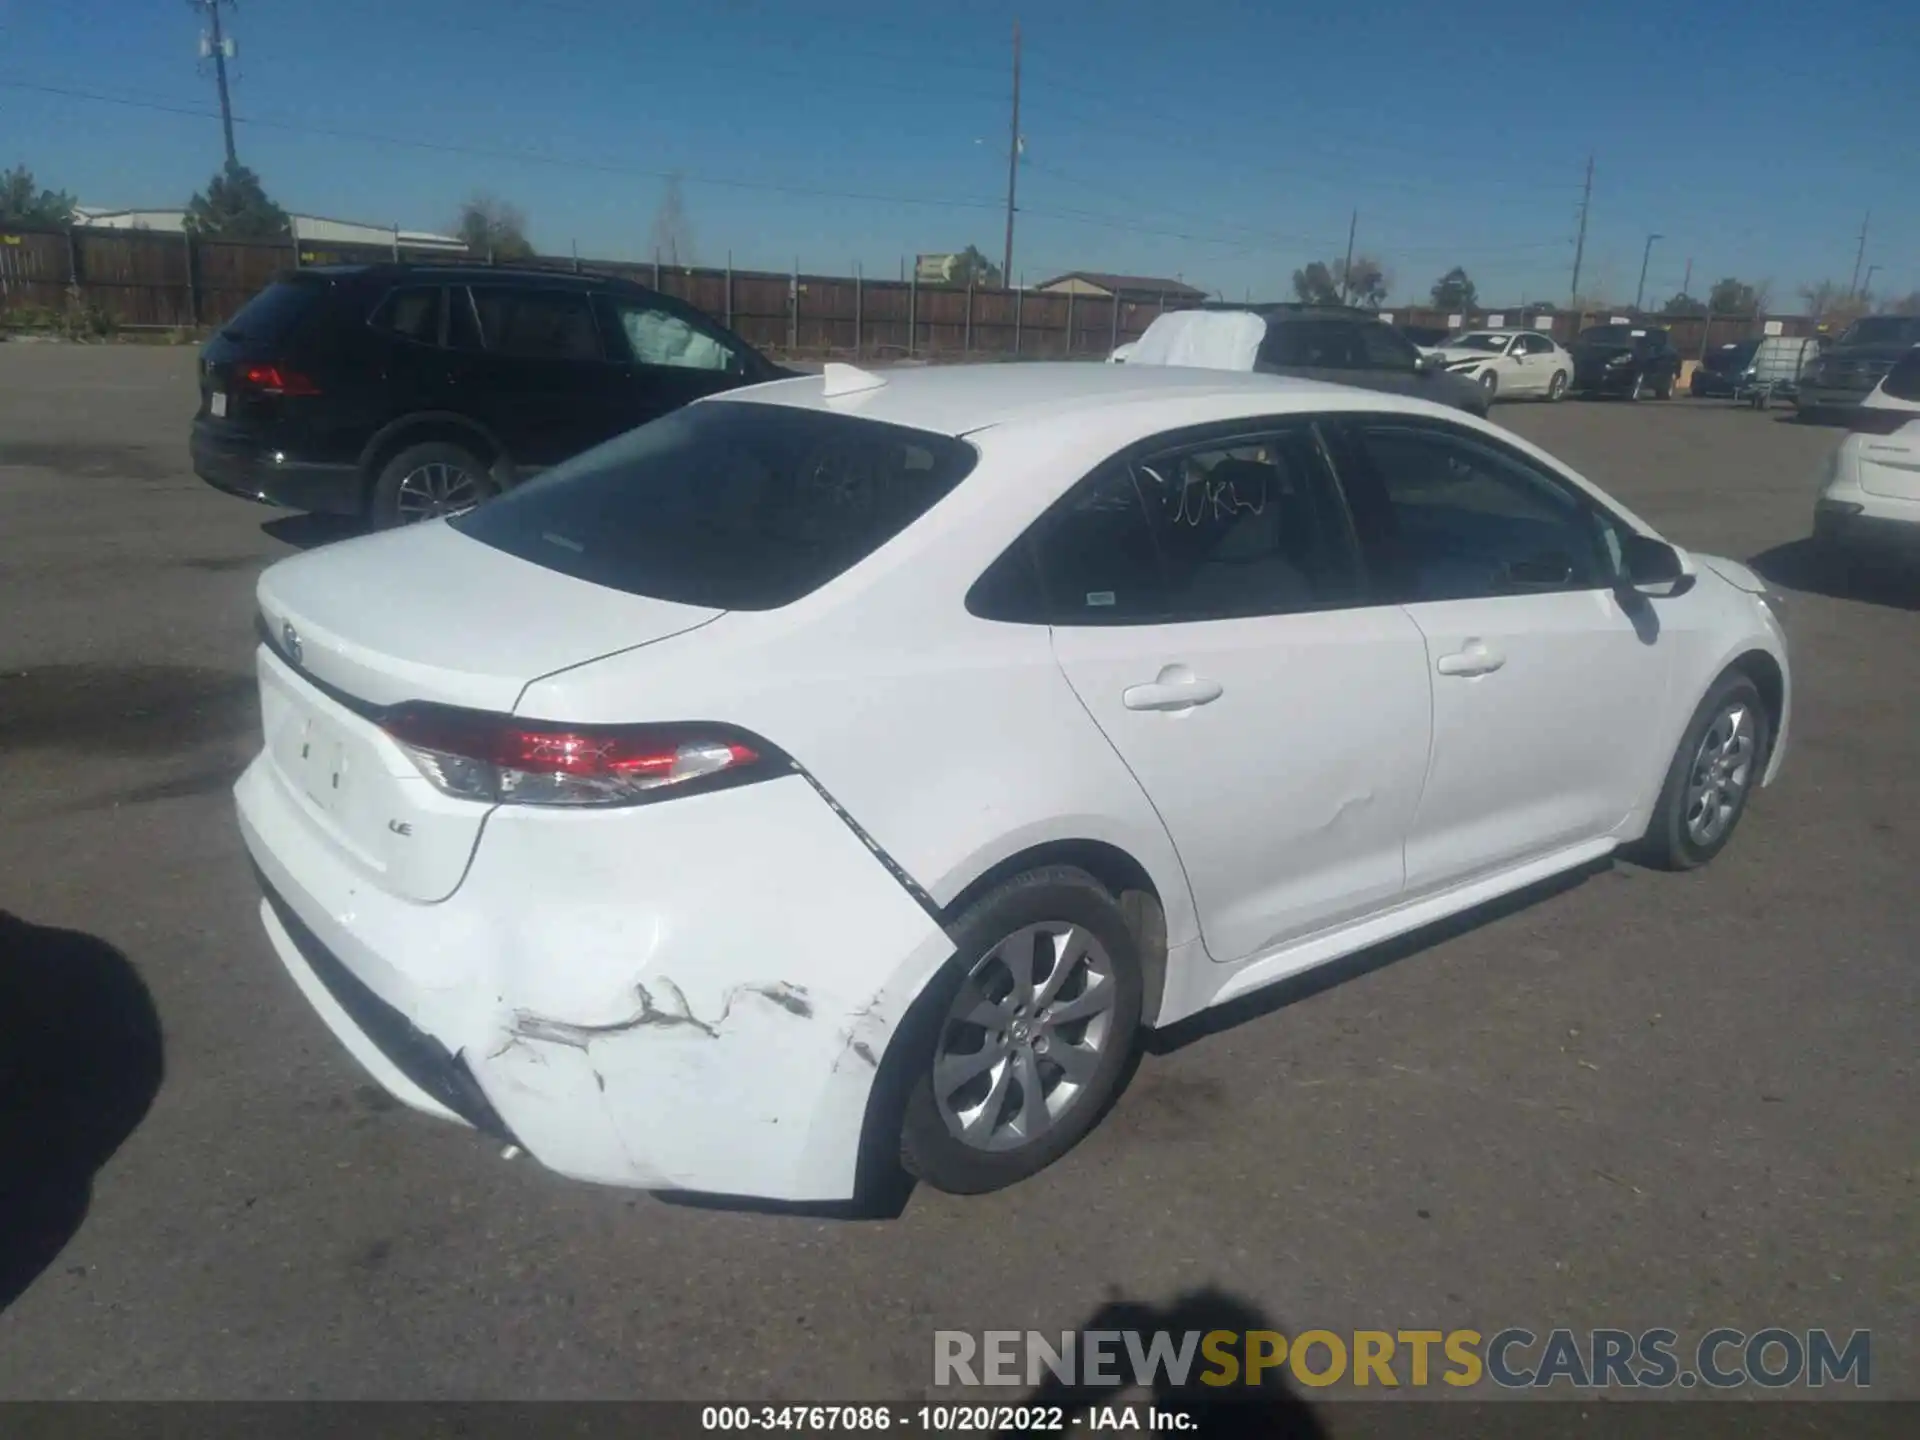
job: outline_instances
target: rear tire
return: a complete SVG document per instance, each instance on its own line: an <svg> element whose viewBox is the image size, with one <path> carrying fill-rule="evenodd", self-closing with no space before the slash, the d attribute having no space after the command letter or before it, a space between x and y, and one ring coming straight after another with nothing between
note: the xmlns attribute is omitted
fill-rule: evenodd
<svg viewBox="0 0 1920 1440"><path fill-rule="evenodd" d="M1696 868L1711 861L1729 842L1764 771L1772 742L1770 720L1755 683L1741 671L1729 671L1719 678L1698 707L1674 755L1646 833L1632 850L1633 858L1653 867L1677 871Z"/></svg>
<svg viewBox="0 0 1920 1440"><path fill-rule="evenodd" d="M1557 402L1562 400L1567 396L1569 385L1568 373L1563 370L1556 370L1550 379L1546 397L1550 402Z"/></svg>
<svg viewBox="0 0 1920 1440"><path fill-rule="evenodd" d="M496 495L500 489L484 461L470 450L450 442L433 441L409 446L394 454L381 469L370 498L369 517L374 528L382 530L464 512Z"/></svg>
<svg viewBox="0 0 1920 1440"><path fill-rule="evenodd" d="M1138 1041L1144 994L1137 946L1114 897L1092 877L1072 867L1051 867L1018 876L981 896L950 927L957 951L924 996L927 1022L916 1036L900 1139L900 1162L909 1173L949 1194L985 1194L1029 1177L1065 1155L1095 1126L1120 1090Z"/></svg>
<svg viewBox="0 0 1920 1440"><path fill-rule="evenodd" d="M1674 394L1676 376L1668 376L1660 382L1656 392L1656 398L1662 401L1670 400Z"/></svg>

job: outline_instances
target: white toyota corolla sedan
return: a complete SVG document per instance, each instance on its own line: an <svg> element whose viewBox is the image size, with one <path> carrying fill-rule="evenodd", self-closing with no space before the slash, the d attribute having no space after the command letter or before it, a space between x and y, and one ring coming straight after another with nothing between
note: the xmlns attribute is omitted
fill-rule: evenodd
<svg viewBox="0 0 1920 1440"><path fill-rule="evenodd" d="M984 1192L1030 1175L1071 1149L1114 1097L1143 1032L1629 846L1667 868L1710 861L1783 758L1791 691L1784 638L1761 580L1739 563L1681 552L1553 458L1502 430L1431 403L1271 376L1154 367L1014 364L866 374L839 366L694 404L586 454L468 515L336 545L273 565L259 582L264 749L236 787L241 827L265 890L261 916L278 958L344 1045L407 1105L501 1136L562 1174L615 1184L809 1202L857 1199L870 1177L906 1170L950 1192Z"/></svg>

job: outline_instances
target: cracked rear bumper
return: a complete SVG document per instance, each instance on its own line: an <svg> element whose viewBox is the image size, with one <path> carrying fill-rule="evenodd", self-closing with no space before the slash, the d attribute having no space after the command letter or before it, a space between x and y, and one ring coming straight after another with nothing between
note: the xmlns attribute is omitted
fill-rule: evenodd
<svg viewBox="0 0 1920 1440"><path fill-rule="evenodd" d="M430 905L388 895L305 819L268 764L256 762L235 787L243 835L270 896L261 917L277 955L320 1016L376 1080L411 1107L512 1138L542 1163L566 1175L605 1183L793 1201L853 1199L863 1124L878 1064L905 1009L951 953L951 943L923 909L805 782L796 777L636 809L593 814L502 808L489 815L468 876L450 898Z"/></svg>

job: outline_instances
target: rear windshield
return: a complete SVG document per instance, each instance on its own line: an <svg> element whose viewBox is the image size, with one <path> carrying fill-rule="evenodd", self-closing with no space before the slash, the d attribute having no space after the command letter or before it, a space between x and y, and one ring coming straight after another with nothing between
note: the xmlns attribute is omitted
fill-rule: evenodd
<svg viewBox="0 0 1920 1440"><path fill-rule="evenodd" d="M220 333L227 339L251 341L285 339L315 307L325 288L325 283L317 280L283 280L272 283L249 300Z"/></svg>
<svg viewBox="0 0 1920 1440"><path fill-rule="evenodd" d="M631 594L719 609L764 610L786 605L825 584L885 544L955 487L972 468L977 452L957 439L846 416L759 403L713 401L688 406L596 448L451 523L470 537L554 571Z"/></svg>
<svg viewBox="0 0 1920 1440"><path fill-rule="evenodd" d="M1914 344L1920 342L1920 317L1904 316L1874 316L1856 320L1840 338L1839 344L1845 346Z"/></svg>

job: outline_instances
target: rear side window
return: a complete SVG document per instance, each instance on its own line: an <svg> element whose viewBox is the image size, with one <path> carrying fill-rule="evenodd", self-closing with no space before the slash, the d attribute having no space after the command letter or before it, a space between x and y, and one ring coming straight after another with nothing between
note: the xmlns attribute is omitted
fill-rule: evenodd
<svg viewBox="0 0 1920 1440"><path fill-rule="evenodd" d="M472 293L486 349L505 354L547 359L598 360L602 355L588 294L579 291L476 287Z"/></svg>
<svg viewBox="0 0 1920 1440"><path fill-rule="evenodd" d="M288 338L318 309L328 287L326 281L316 280L277 280L254 296L220 331L228 339L247 341L282 341Z"/></svg>
<svg viewBox="0 0 1920 1440"><path fill-rule="evenodd" d="M1899 360L1885 377L1883 388L1886 395L1902 400L1920 402L1920 347L1916 347Z"/></svg>
<svg viewBox="0 0 1920 1440"><path fill-rule="evenodd" d="M971 446L950 437L845 416L755 403L709 402L688 406L594 449L451 524L475 539L554 571L630 594L719 609L775 609L807 595L873 553L932 507L970 473L977 455Z"/></svg>
<svg viewBox="0 0 1920 1440"><path fill-rule="evenodd" d="M442 291L437 287L405 287L391 291L376 310L370 322L374 328L420 344L437 346L440 342Z"/></svg>

